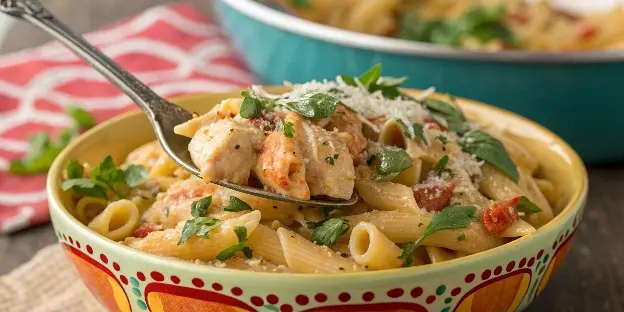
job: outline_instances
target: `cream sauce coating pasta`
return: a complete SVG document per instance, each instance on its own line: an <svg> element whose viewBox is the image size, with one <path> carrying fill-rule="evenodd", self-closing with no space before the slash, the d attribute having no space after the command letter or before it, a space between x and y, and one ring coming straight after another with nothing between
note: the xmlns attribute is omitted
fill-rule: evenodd
<svg viewBox="0 0 624 312"><path fill-rule="evenodd" d="M340 209L296 205L239 193L186 174L153 141L132 151L120 167L144 166L148 179L122 195L109 192L107 199L74 194L74 215L97 233L143 252L195 262L200 264L259 272L292 273L343 273L434 264L489 250L516 238L529 235L552 219L561 206L556 186L542 176L541 162L511 137L498 134L479 139L481 143L509 158L508 165L482 155L477 148L469 149L482 127L466 120L453 100L436 97L441 103L427 104L427 100L403 97L387 98L379 92L370 92L359 81L352 85L339 78L335 81L313 82L294 86L290 93L268 97L256 87L244 97L225 100L206 113L176 127L177 133L191 138L189 150L204 179L224 179L235 183L259 187L303 199L317 197L348 199L356 191L360 199L354 206ZM311 92L333 95L315 103L317 109L335 99L330 116L308 117L279 100L292 101ZM447 210L458 208L470 211L464 225L440 230L434 227ZM458 120L463 123L460 131L450 130ZM249 113L249 103L254 103L260 111ZM397 110L396 105L413 106L406 110ZM310 105L310 97L297 105ZM509 169L510 164L517 174L517 180ZM452 120L448 114L460 114Z"/></svg>

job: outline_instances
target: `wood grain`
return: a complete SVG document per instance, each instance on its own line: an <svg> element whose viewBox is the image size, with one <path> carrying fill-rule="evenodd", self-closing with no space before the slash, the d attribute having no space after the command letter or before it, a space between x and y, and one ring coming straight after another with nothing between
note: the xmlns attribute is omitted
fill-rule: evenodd
<svg viewBox="0 0 624 312"><path fill-rule="evenodd" d="M529 312L547 311L568 312L602 311L607 312L624 312L624 236L621 230L624 224L624 164L589 168L590 192L584 221L581 225L575 242L565 262L559 271L533 305L526 310ZM130 16L156 4L176 2L164 0L80 0L41 0L45 5L78 32L86 32L110 23L123 17ZM0 274L6 273L29 259L42 247L54 242L55 238L51 225L45 225L8 236L0 236ZM9 36L0 53L14 51L39 45L50 40L47 35L23 23L19 23ZM210 0L198 1L191 2L199 6L202 11L209 14Z"/></svg>

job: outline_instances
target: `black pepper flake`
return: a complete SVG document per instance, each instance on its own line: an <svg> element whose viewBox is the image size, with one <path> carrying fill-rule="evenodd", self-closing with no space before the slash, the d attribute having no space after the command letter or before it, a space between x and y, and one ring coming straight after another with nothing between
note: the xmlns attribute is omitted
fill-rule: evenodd
<svg viewBox="0 0 624 312"><path fill-rule="evenodd" d="M238 145L237 143L235 146L235 149L239 149L240 147L239 143Z"/></svg>
<svg viewBox="0 0 624 312"><path fill-rule="evenodd" d="M345 258L348 258L349 255L346 253L341 253L341 256Z"/></svg>
<svg viewBox="0 0 624 312"><path fill-rule="evenodd" d="M339 270L343 271L345 269L343 267L339 267Z"/></svg>
<svg viewBox="0 0 624 312"><path fill-rule="evenodd" d="M279 207L275 205L271 206L275 209L277 209Z"/></svg>
<svg viewBox="0 0 624 312"><path fill-rule="evenodd" d="M334 159L338 159L339 155L340 154L334 154L333 157Z"/></svg>

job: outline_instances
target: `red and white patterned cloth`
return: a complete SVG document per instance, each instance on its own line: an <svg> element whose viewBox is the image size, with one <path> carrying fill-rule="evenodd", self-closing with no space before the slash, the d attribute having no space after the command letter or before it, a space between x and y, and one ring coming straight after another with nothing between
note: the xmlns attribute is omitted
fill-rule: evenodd
<svg viewBox="0 0 624 312"><path fill-rule="evenodd" d="M11 160L24 154L28 148L28 138L33 132L42 131L53 133L59 129L70 125L72 121L62 110L65 105L76 103L93 114L99 123L125 111L135 109L134 103L95 71L60 44L53 42L41 47L0 57L0 233L9 233L37 224L48 222L49 218L47 207L44 175L26 177L13 175L6 171ZM164 97L229 90L244 87L254 82L253 76L246 70L225 38L220 35L218 27L187 4L154 7L135 17L90 34L86 38Z"/></svg>

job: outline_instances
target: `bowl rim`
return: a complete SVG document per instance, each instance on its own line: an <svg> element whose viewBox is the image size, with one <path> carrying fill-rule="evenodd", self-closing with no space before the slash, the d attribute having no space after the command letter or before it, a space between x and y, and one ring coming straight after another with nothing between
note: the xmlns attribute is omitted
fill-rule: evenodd
<svg viewBox="0 0 624 312"><path fill-rule="evenodd" d="M568 219L585 205L588 192L588 177L586 169L580 157L565 141L544 127L524 117L497 107L464 98L457 97L459 105L480 111L490 110L527 125L541 133L544 137L543 141L559 147L558 152L567 157L571 166L582 179L580 187L571 194L569 202L558 215L535 232L494 248L464 257L430 265L382 270L343 273L339 274L289 273L255 272L195 264L184 260L155 255L140 251L111 240L91 230L72 215L64 207L60 198L60 185L65 166L74 150L89 140L99 132L109 131L116 128L115 124L143 115L142 111L137 109L121 114L95 126L70 143L57 157L53 163L46 178L46 187L50 213L55 215L75 231L100 245L106 245L108 249L116 249L120 252L145 263L152 263L156 266L169 267L176 267L181 270L195 272L199 277L204 274L229 275L235 277L274 278L286 281L300 282L301 278L316 280L330 279L334 282L353 282L355 278L367 279L371 278L386 279L398 278L407 274L422 276L436 275L440 271L448 272L455 271L476 262L484 262L491 258L498 257L515 248L528 245L557 230L564 221ZM173 103L196 101L209 95L221 97L240 95L240 90L225 92L218 92L172 98ZM266 87L267 90L280 90L279 87ZM419 90L412 89L412 91L423 92Z"/></svg>
<svg viewBox="0 0 624 312"><path fill-rule="evenodd" d="M562 64L585 63L596 63L624 61L624 50L613 50L570 52L542 52L508 51L495 52L489 51L468 50L442 46L435 44L410 41L402 39L370 35L337 28L313 22L273 9L254 0L219 0L241 13L249 17L287 32L341 45L374 51L442 59L518 63L545 63Z"/></svg>

